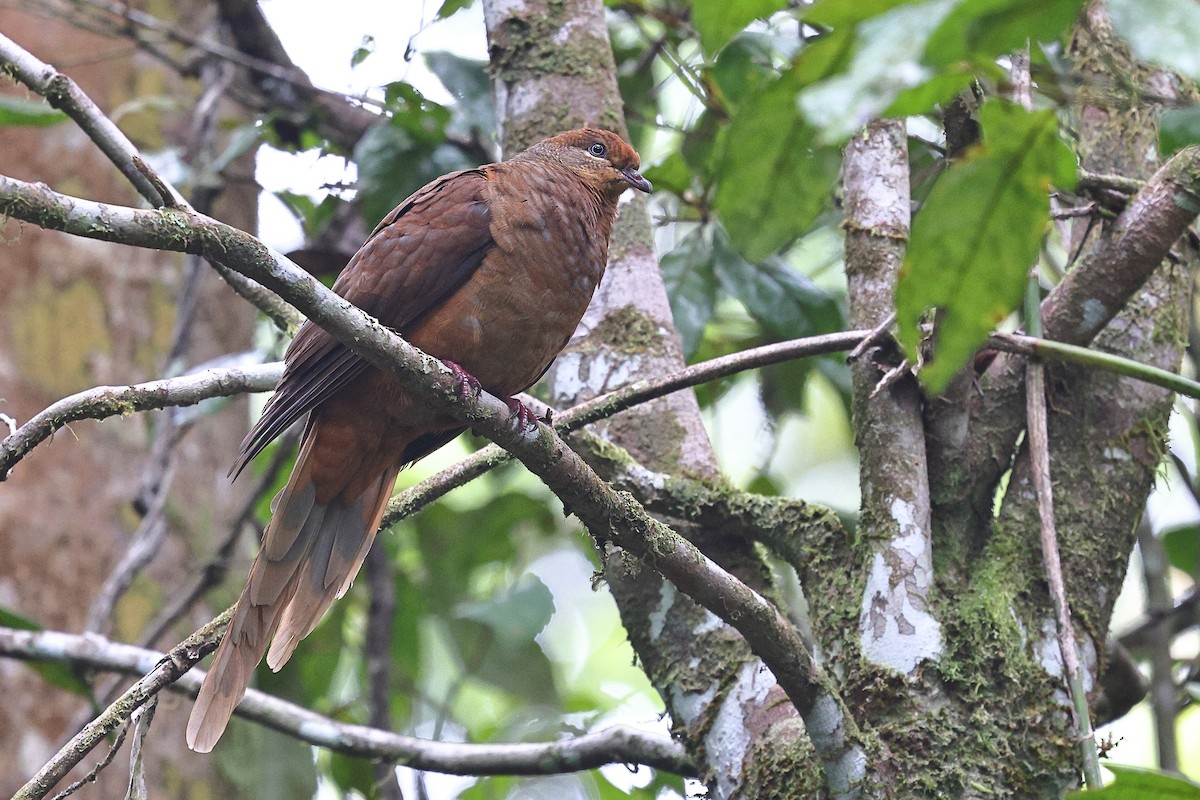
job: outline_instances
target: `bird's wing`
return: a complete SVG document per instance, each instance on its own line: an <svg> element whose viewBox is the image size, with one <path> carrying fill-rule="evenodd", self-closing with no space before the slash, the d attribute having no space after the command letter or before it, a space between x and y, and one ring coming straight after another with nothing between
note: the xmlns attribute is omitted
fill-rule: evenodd
<svg viewBox="0 0 1200 800"><path fill-rule="evenodd" d="M333 286L334 291L387 326L402 333L464 283L494 245L491 233L491 215L487 201L487 171L483 168L447 174L412 195L385 217L345 268ZM267 444L361 372L368 364L321 328L307 321L288 348L285 373L261 418L244 440L231 473L236 476Z"/></svg>

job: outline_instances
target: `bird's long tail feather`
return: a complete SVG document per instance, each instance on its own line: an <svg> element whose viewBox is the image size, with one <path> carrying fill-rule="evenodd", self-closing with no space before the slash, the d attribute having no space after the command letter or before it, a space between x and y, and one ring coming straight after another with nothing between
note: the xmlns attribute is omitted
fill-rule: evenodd
<svg viewBox="0 0 1200 800"><path fill-rule="evenodd" d="M279 496L261 550L251 567L249 579L191 712L186 735L189 748L208 753L219 739L269 645L268 666L277 671L290 657L298 642L313 630L332 602L348 590L372 543L399 470L385 459L367 457L343 472L333 492L328 489L328 476L314 475L319 469L322 438L319 424L308 430L292 476Z"/></svg>

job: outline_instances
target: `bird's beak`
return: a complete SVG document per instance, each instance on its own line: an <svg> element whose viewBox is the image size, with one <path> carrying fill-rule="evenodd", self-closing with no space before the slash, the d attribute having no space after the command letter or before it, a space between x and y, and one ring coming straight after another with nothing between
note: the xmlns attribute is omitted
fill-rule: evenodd
<svg viewBox="0 0 1200 800"><path fill-rule="evenodd" d="M653 188L651 183L647 180L637 171L631 167L621 169L621 173L629 185L634 188L646 193L652 192Z"/></svg>

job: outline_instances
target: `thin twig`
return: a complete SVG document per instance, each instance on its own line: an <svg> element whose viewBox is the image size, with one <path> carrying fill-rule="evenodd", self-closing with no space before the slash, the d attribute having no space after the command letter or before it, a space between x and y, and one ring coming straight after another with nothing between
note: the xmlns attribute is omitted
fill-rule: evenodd
<svg viewBox="0 0 1200 800"><path fill-rule="evenodd" d="M1062 571L1055 521L1050 467L1045 392L1045 366L1037 359L1030 359L1026 368L1028 434L1032 476L1037 499L1042 554L1050 594L1055 611L1059 643L1067 686L1073 704L1075 723L1083 758L1085 779L1088 788L1099 789L1102 785L1097 750ZM1037 282L1031 277L1026 302L1027 316L1026 325L1035 336L1041 332Z"/></svg>
<svg viewBox="0 0 1200 800"><path fill-rule="evenodd" d="M100 772L110 764L122 746L128 732L128 723L120 727L113 742L104 756L85 776L67 786L64 790L55 795L51 800L63 800L85 785L96 781Z"/></svg>

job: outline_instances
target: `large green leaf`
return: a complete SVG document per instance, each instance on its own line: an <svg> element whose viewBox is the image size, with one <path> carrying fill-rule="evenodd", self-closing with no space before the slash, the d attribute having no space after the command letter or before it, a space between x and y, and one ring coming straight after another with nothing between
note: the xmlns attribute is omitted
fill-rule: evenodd
<svg viewBox="0 0 1200 800"><path fill-rule="evenodd" d="M927 0L920 3L902 5L859 23L855 45L845 69L801 91L799 103L805 117L819 132L823 142L843 141L890 106L899 93L922 85L937 74L920 60L928 39L954 8L957 0Z"/></svg>
<svg viewBox="0 0 1200 800"><path fill-rule="evenodd" d="M677 247L662 257L660 267L670 302L673 318L681 339L685 357L690 357L698 347L705 327L713 315L717 285L713 269L712 250L699 229L684 237Z"/></svg>
<svg viewBox="0 0 1200 800"><path fill-rule="evenodd" d="M1046 42L1058 40L1078 16L1083 4L1082 0L963 0L949 14L928 40L923 59L924 63L934 66L942 66L964 61L980 61L993 58L1024 47L1029 42Z"/></svg>
<svg viewBox="0 0 1200 800"><path fill-rule="evenodd" d="M1196 0L1110 0L1108 6L1114 30L1130 42L1135 54L1139 59L1156 63L1183 74L1193 80L1200 80L1200 13L1200 3Z"/></svg>
<svg viewBox="0 0 1200 800"><path fill-rule="evenodd" d="M1113 782L1099 790L1072 792L1069 796L1077 800L1165 800L1200 800L1200 785L1188 780L1165 772L1105 764L1105 768L1112 772L1116 778Z"/></svg>
<svg viewBox="0 0 1200 800"><path fill-rule="evenodd" d="M487 74L487 62L466 58L444 51L435 51L425 55L425 62L456 101L446 129L452 134L464 137L475 136L481 141L490 141L495 135L495 121L494 103L491 82Z"/></svg>
<svg viewBox="0 0 1200 800"><path fill-rule="evenodd" d="M1192 523L1172 528L1162 533L1162 545L1171 565L1189 575L1194 575L1200 565L1200 525Z"/></svg>
<svg viewBox="0 0 1200 800"><path fill-rule="evenodd" d="M782 248L806 230L826 204L840 167L840 151L835 147L817 146L814 131L799 115L796 105L797 80L794 72L789 72L738 108L728 127L720 159L714 205L735 247L751 261L759 261Z"/></svg>
<svg viewBox="0 0 1200 800"><path fill-rule="evenodd" d="M787 6L786 0L737 0L733 3L729 0L693 0L692 9L692 22L699 35L700 41L705 51L711 54L716 52L737 33L753 20L766 17Z"/></svg>
<svg viewBox="0 0 1200 800"><path fill-rule="evenodd" d="M1200 106L1187 106L1189 107L1167 109L1162 115L1159 122L1159 137L1160 151L1164 157L1169 156L1188 146L1200 143Z"/></svg>
<svg viewBox="0 0 1200 800"><path fill-rule="evenodd" d="M896 292L900 338L914 361L919 338L919 321L926 310L936 306L943 311L936 336L934 357L920 373L930 391L938 393L971 355L993 327L1021 303L1028 271L1036 258L1049 220L1048 187L1072 188L1076 173L1075 157L1059 137L1057 119L1052 111L1028 112L1012 104L993 100L982 107L980 117L984 141L961 162L953 165L941 175L914 221L911 237Z"/></svg>

